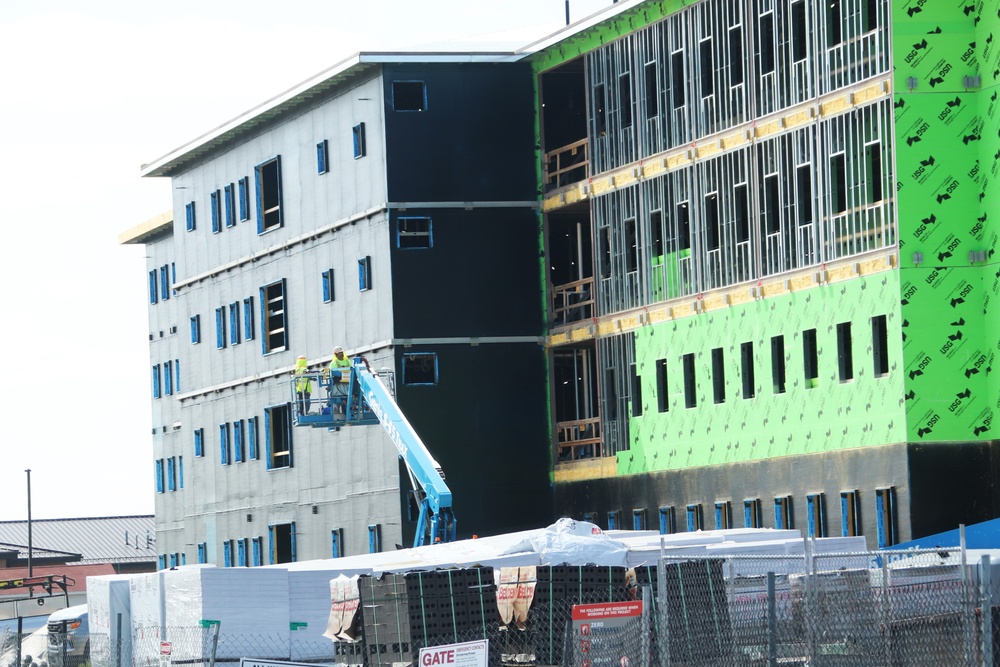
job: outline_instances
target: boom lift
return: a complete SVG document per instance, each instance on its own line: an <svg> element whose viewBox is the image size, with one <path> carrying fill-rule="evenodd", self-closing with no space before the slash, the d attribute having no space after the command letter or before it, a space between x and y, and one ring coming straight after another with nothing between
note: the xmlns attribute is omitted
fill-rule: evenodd
<svg viewBox="0 0 1000 667"><path fill-rule="evenodd" d="M402 412L393 397L394 375L390 370L372 371L366 359L360 356L355 358L351 367L342 371L296 374L290 382L295 426L337 430L345 426L382 424L406 466L419 508L414 546L424 546L429 535L431 542L450 542L456 539L457 522L452 510L452 495L440 467ZM321 388L322 398L307 403L303 394L300 398L298 391L306 388L306 382L310 388Z"/></svg>

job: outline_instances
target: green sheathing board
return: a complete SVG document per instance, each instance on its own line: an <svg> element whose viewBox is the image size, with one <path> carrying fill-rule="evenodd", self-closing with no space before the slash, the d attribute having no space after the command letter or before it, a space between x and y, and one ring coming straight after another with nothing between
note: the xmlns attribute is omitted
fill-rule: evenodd
<svg viewBox="0 0 1000 667"><path fill-rule="evenodd" d="M901 304L907 415L907 439L912 442L989 440L998 387L989 371L997 345L996 304L991 278L996 274L995 251L1000 214L995 185L1000 145L997 102L1000 56L993 34L1000 38L999 2L955 3L942 0L914 0L893 4L893 22L897 192L901 278ZM986 252L985 262L970 262L970 252ZM975 76L981 77L978 86L967 87Z"/></svg>
<svg viewBox="0 0 1000 667"><path fill-rule="evenodd" d="M540 51L530 58L536 73L540 73L572 60L605 44L653 23L687 6L695 4L700 0L662 0L643 3L634 8L625 11L601 23L574 34L550 47Z"/></svg>
<svg viewBox="0 0 1000 667"><path fill-rule="evenodd" d="M636 361L641 384L642 414L630 420L631 450L618 453L618 474L689 468L900 442L906 438L898 304L899 273L892 271L801 291L644 328L636 332ZM887 317L889 375L874 377L871 316ZM838 373L837 323L851 322L854 380L840 383ZM817 329L818 381L815 388L806 388L802 331ZM784 336L786 393L774 394L772 381L771 338ZM753 342L755 397L742 397L741 343ZM725 403L713 403L712 348L724 349ZM686 409L682 357L689 353L695 354L697 407ZM669 410L658 412L656 367L658 359L666 359Z"/></svg>

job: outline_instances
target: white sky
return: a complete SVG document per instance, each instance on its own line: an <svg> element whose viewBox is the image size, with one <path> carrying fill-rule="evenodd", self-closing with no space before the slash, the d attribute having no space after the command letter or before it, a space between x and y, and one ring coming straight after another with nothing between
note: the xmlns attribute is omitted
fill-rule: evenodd
<svg viewBox="0 0 1000 667"><path fill-rule="evenodd" d="M117 234L170 208L169 179L140 179L138 168L358 51L402 49L465 39L527 43L564 25L565 0L363 0L290 0L278 3L255 0L175 0L155 3L132 0L0 0L0 218L4 235L0 253L0 423L0 521L27 518L26 467L31 469L33 519L153 513L154 506L145 260L142 246L118 246ZM611 0L570 0L573 22L611 4Z"/></svg>

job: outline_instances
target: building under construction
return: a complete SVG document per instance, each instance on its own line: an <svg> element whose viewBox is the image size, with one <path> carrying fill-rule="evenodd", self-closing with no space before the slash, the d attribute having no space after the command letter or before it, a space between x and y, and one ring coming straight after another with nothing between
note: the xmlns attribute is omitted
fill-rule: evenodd
<svg viewBox="0 0 1000 667"><path fill-rule="evenodd" d="M988 187L1000 163L998 0L958 6L935 0L701 0L629 1L614 5L516 53L360 54L143 168L144 175L174 180L173 215L122 235L148 246L158 533L164 563L186 559L185 545L197 545L199 561L246 565L377 550L411 533L406 496L384 435L291 431L287 379L298 353L323 366L335 342L397 371L399 401L449 477L462 536L545 524L553 514L666 532L739 526L796 527L812 535L865 535L874 547L997 516L991 423L1000 392L992 367L1000 338L997 195Z"/></svg>

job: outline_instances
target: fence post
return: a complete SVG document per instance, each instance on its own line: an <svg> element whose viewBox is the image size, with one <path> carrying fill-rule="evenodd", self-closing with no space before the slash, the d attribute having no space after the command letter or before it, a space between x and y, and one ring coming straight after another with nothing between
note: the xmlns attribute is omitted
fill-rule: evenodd
<svg viewBox="0 0 1000 667"><path fill-rule="evenodd" d="M642 587L642 630L641 653L641 667L650 667L651 656L650 643L652 641L651 624L651 618L653 613L651 589L647 584Z"/></svg>
<svg viewBox="0 0 1000 667"><path fill-rule="evenodd" d="M214 667L216 661L218 640L220 629L220 623L213 623L212 625L213 633L211 650L209 662L209 667Z"/></svg>
<svg viewBox="0 0 1000 667"><path fill-rule="evenodd" d="M993 667L993 636L991 564L991 556L985 553L980 560L981 612L982 664L986 667Z"/></svg>
<svg viewBox="0 0 1000 667"><path fill-rule="evenodd" d="M768 652L768 663L769 667L777 667L777 640L776 633L777 629L775 573L772 571L767 572L767 630Z"/></svg>
<svg viewBox="0 0 1000 667"><path fill-rule="evenodd" d="M880 555L882 567L882 584L881 589L882 609L882 613L884 657L886 667L891 667L892 646L891 607L890 577L889 556L883 551Z"/></svg>
<svg viewBox="0 0 1000 667"><path fill-rule="evenodd" d="M660 639L660 658L661 664L667 667L671 664L669 623L668 612L669 605L666 581L666 559L664 555L664 539L661 537L661 553L657 570L659 610L659 616L656 620L659 625L659 631L657 635Z"/></svg>

